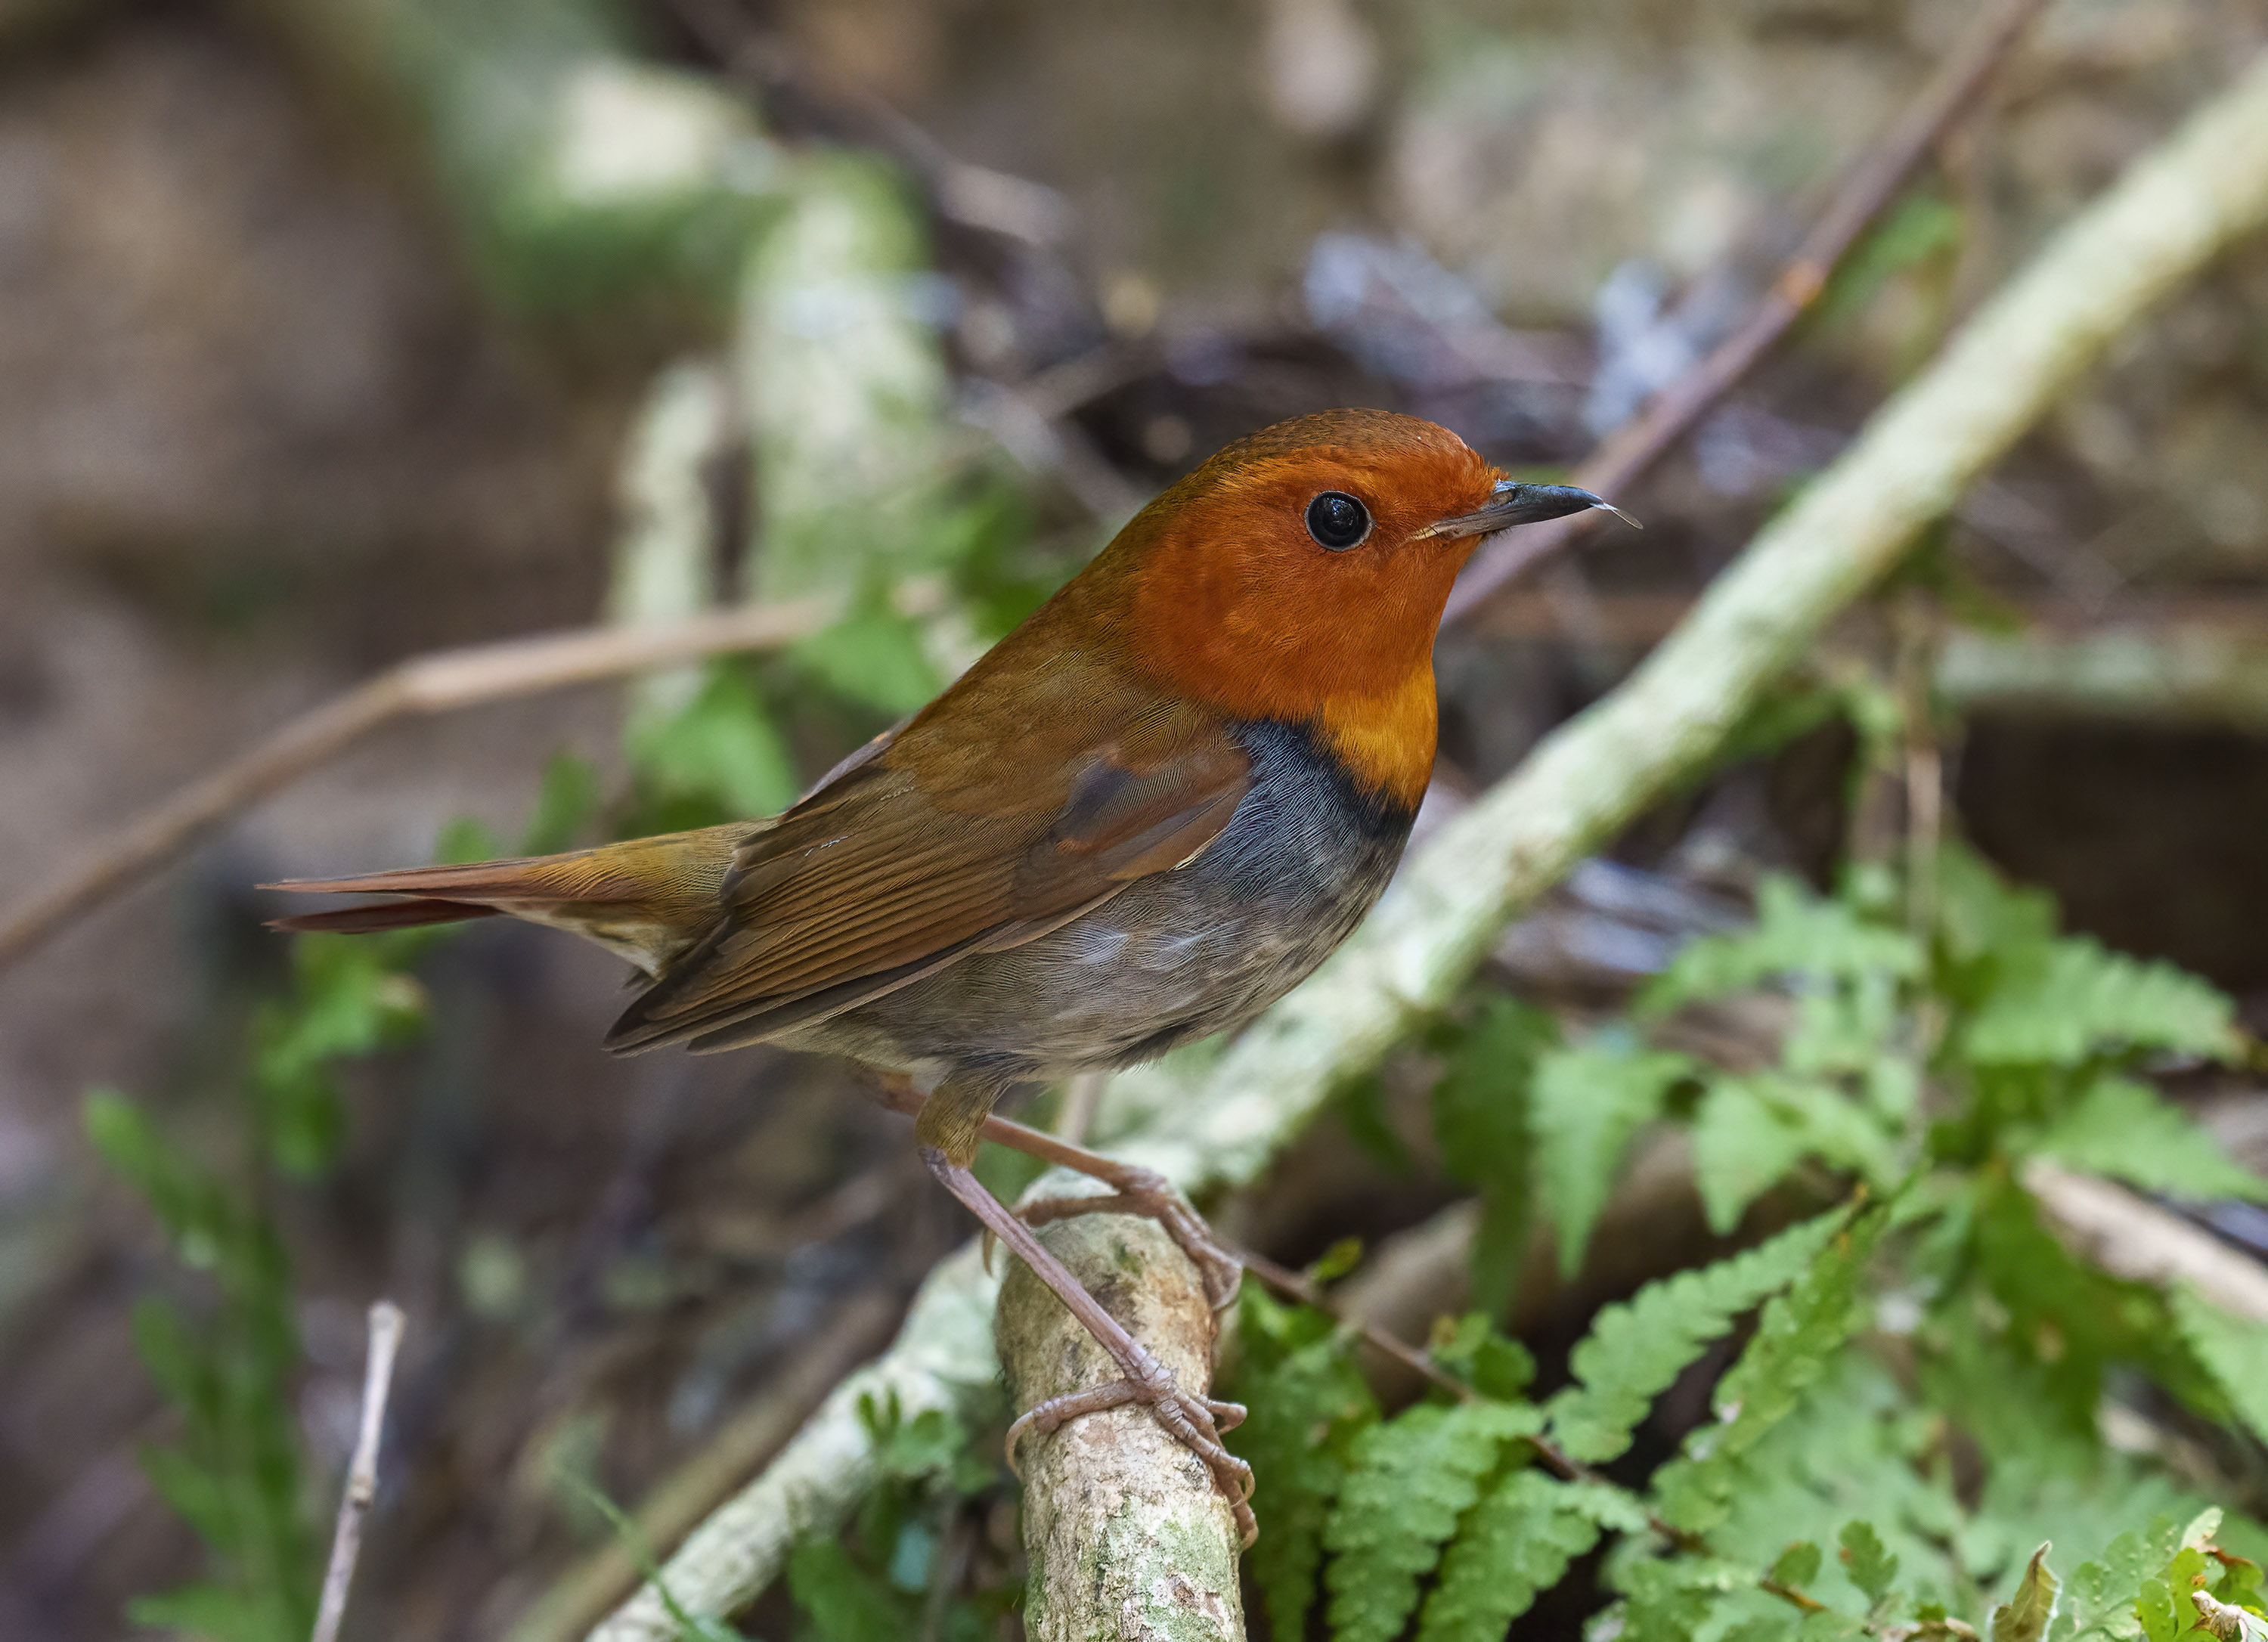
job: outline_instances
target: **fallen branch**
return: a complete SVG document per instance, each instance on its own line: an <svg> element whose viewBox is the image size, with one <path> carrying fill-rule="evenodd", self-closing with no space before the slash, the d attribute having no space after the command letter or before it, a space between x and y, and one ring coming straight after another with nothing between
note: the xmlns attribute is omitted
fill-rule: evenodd
<svg viewBox="0 0 2268 1642"><path fill-rule="evenodd" d="M358 1434L335 1528L334 1539L312 1637L313 1642L335 1642L359 1551L363 1522L375 1497L379 1443L404 1318L400 1308L387 1300L372 1304L368 1314L369 1341Z"/></svg>
<svg viewBox="0 0 2268 1642"><path fill-rule="evenodd" d="M1031 1642L1086 1642L1094 1637L1172 1637L1193 1642L1242 1642L1243 1629L1238 1579L1239 1537L1233 1515L1207 1472L1143 1408L1131 1406L1082 1417L1050 1433L1028 1435L1020 1447L1023 1481L1022 1530L1029 1563L1023 1625ZM1194 1395L1209 1387L1215 1321L1197 1270L1153 1219L1099 1212L1057 1221L1038 1231L1042 1241ZM1089 1334L1020 1263L1005 1278L997 1322L999 1352L1017 1410L1116 1378L1119 1371Z"/></svg>
<svg viewBox="0 0 2268 1642"><path fill-rule="evenodd" d="M1552 733L1513 775L1485 794L1411 858L1379 909L1322 972L1271 1011L1208 1067L1180 1061L1116 1078L1100 1127L1117 1154L1160 1169L1191 1192L1251 1181L1345 1079L1377 1064L1417 1021L1452 1002L1509 917L1664 792L1698 773L1745 714L1826 622L1896 563L1910 541L2018 438L2123 328L2232 241L2268 219L2268 59L2262 60L2066 226L1962 329L1931 368L1883 407L1853 445L1747 549L1674 634L1611 696ZM756 1483L696 1534L663 1570L674 1598L696 1614L730 1614L768 1584L796 1534L833 1527L868 1484L873 1462L856 1414L856 1388L888 1380L928 1407L989 1385L995 1366L985 1331L927 1322L985 1311L995 1291L970 1248L934 1271L898 1344L830 1401ZM672 1633L651 1589L593 1634L605 1642L653 1642Z"/></svg>
<svg viewBox="0 0 2268 1642"><path fill-rule="evenodd" d="M1607 438L1575 471L1572 482L1602 495L1616 496L1674 446L1770 350L1819 297L1836 267L1926 157L1966 113L2046 0L2000 0L1933 74L1881 141L1863 153L1795 254L1734 333ZM1578 515L1499 535L1476 556L1452 593L1446 620L1461 622L1528 567L1551 556L1587 526L1588 515Z"/></svg>
<svg viewBox="0 0 2268 1642"><path fill-rule="evenodd" d="M681 621L577 630L437 652L405 661L288 723L260 743L183 788L96 847L87 859L0 920L0 967L4 967L77 917L166 865L223 821L272 794L387 723L627 675L718 655L780 648L823 629L836 613L833 600L806 600L717 611Z"/></svg>
<svg viewBox="0 0 2268 1642"><path fill-rule="evenodd" d="M2025 1165L2021 1180L2057 1234L2080 1255L2115 1276L2166 1289L2185 1283L2222 1311L2268 1324L2268 1269L2180 1217L2112 1182L2035 1159Z"/></svg>

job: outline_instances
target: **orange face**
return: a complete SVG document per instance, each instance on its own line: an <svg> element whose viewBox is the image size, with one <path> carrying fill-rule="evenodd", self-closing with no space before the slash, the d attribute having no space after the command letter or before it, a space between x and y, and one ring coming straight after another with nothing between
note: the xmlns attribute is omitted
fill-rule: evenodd
<svg viewBox="0 0 2268 1642"><path fill-rule="evenodd" d="M1341 410L1283 423L1226 448L1145 508L1082 578L1122 616L1135 665L1162 687L1228 713L1313 725L1359 781L1414 806L1430 777L1437 726L1432 647L1452 582L1480 537L1494 528L1590 504L1584 493L1512 485L1453 432L1418 418L1380 411Z"/></svg>
<svg viewBox="0 0 2268 1642"><path fill-rule="evenodd" d="M1287 423L1226 449L1158 499L1120 539L1135 561L1131 627L1145 663L1178 690L1239 714L1305 718L1333 700L1389 697L1421 673L1430 687L1432 640L1451 584L1477 537L1425 533L1443 521L1474 513L1490 503L1498 474L1453 433L1413 417L1346 411Z"/></svg>

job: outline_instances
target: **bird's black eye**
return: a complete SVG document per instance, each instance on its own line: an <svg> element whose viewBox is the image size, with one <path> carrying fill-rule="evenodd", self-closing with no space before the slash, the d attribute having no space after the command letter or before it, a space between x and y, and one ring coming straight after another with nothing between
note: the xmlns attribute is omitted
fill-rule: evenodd
<svg viewBox="0 0 2268 1642"><path fill-rule="evenodd" d="M1306 523L1312 536L1322 546L1336 552L1359 546L1371 532L1372 519L1362 501L1343 491L1326 491L1314 496L1306 512Z"/></svg>

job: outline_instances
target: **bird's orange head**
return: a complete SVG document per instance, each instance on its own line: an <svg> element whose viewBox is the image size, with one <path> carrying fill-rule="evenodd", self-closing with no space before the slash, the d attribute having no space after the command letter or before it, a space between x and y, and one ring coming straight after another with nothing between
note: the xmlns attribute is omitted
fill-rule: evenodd
<svg viewBox="0 0 2268 1642"><path fill-rule="evenodd" d="M1145 507L1081 578L1086 607L1122 633L1125 660L1160 688L1231 714L1312 725L1358 781L1414 806L1430 775L1436 732L1432 644L1453 580L1477 541L1491 532L1604 504L1584 490L1510 482L1450 431L1411 416L1348 409L1282 422L1226 447Z"/></svg>

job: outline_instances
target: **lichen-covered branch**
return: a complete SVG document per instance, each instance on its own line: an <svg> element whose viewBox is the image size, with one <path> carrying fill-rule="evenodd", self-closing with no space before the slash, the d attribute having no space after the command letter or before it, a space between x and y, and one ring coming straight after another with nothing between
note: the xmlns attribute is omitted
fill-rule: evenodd
<svg viewBox="0 0 2268 1642"><path fill-rule="evenodd" d="M1116 1152L1160 1169L1189 1190L1252 1180L1347 1078L1375 1064L1418 1020L1451 1002L1506 920L1660 794L1699 773L1767 685L1803 652L1823 624L1892 567L1912 538L2012 445L2115 335L2231 242L2268 220L2268 60L2264 58L2065 228L1957 335L1929 369L1884 406L1855 444L1757 538L1676 631L1611 696L1566 725L1414 858L1377 912L1331 964L1205 1068L1166 1065L1115 1080L1101 1127ZM769 1474L690 1540L663 1571L679 1601L698 1613L730 1613L770 1581L791 1533L837 1521L870 1473L853 1406L836 1401L813 1420ZM913 1326L874 1372L907 1372L900 1351L917 1348L928 1384L970 1386L993 1373L989 1338L961 1336L971 1356L940 1360L934 1335ZM634 1625L620 1616L593 1634L609 1642L661 1638L657 1602L642 1594ZM806 1476L826 1467L834 1516L775 1481L783 1469ZM964 1304L990 1298L972 1265L939 1269L924 1301L943 1306L946 1270L972 1285ZM780 1515L789 1498L799 1502L793 1528Z"/></svg>
<svg viewBox="0 0 2268 1642"><path fill-rule="evenodd" d="M1237 1572L1239 1535L1231 1512L1203 1465L1166 1433L1146 1410L1131 1406L1082 1417L1052 1433L1028 1436L1020 1447L1024 1484L1023 1536L1029 1560L1024 1624L1030 1642L1086 1642L1102 1637L1172 1637L1178 1642L1242 1642L1243 1630ZM1196 1395L1209 1388L1215 1320L1194 1266L1153 1219L1097 1213L1054 1222L1038 1233L1044 1244ZM1036 1278L1019 1263L1005 1277L998 1305L998 1344L1015 1410L1108 1381L1119 1373L1106 1353Z"/></svg>

